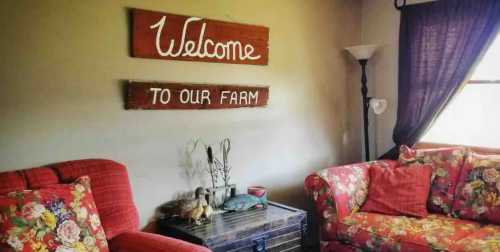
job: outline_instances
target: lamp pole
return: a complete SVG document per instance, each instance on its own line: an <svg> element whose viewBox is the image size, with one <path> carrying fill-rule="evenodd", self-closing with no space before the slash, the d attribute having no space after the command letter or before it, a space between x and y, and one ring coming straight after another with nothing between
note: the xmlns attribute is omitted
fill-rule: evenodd
<svg viewBox="0 0 500 252"><path fill-rule="evenodd" d="M365 160L368 161L370 160L369 143L369 131L368 127L369 123L368 113L369 107L369 103L370 97L367 96L368 91L367 86L367 80L366 71L367 59L363 59L359 60L360 66L361 64L362 72L361 81L362 85L361 89L363 106L363 113L364 135L364 140L365 156Z"/></svg>
<svg viewBox="0 0 500 252"><path fill-rule="evenodd" d="M370 160L369 141L369 131L368 127L369 121L368 114L370 103L371 97L368 97L367 79L366 72L366 67L368 60L373 54L377 48L377 45L363 45L353 46L345 48L355 59L357 59L362 69L361 83L362 83L361 89L363 106L363 113L364 135L364 140L365 158L366 162ZM387 106L386 102L384 106Z"/></svg>

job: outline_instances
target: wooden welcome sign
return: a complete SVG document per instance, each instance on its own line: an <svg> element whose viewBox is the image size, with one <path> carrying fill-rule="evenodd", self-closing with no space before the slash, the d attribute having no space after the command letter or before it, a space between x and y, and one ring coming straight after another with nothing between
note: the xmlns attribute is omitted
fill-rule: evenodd
<svg viewBox="0 0 500 252"><path fill-rule="evenodd" d="M176 60L197 61L242 64L268 65L268 51L269 29L261 26L249 25L226 22L194 17L170 14L137 9L132 9L132 56L134 57Z"/></svg>
<svg viewBox="0 0 500 252"><path fill-rule="evenodd" d="M152 110L167 109L218 109L248 107L258 107L267 105L269 94L269 87L225 85L188 84L174 83L159 83L137 82L129 82L128 88L126 109L148 109Z"/></svg>

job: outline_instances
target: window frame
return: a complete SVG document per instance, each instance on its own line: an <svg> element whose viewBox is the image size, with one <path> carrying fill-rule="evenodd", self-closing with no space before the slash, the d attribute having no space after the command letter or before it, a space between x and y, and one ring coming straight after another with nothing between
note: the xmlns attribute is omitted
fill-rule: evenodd
<svg viewBox="0 0 500 252"><path fill-rule="evenodd" d="M500 80L470 80L466 83L469 84L500 84Z"/></svg>

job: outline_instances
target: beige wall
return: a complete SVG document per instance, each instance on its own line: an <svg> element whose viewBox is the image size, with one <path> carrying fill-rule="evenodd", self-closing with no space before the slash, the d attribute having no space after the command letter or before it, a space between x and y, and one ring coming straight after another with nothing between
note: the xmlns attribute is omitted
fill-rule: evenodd
<svg viewBox="0 0 500 252"><path fill-rule="evenodd" d="M374 117L372 112L370 120L372 123L370 128L373 146L373 157L377 157L383 154L393 146L392 135L396 120L397 106L397 91L399 34L400 12L394 8L394 0L363 0L362 5L362 40L363 44L376 44L380 46L373 58L369 60L368 67L368 87L370 95L380 98L384 98L388 100L389 105L387 111L381 115ZM408 0L406 4L414 4L431 1L431 0Z"/></svg>
<svg viewBox="0 0 500 252"><path fill-rule="evenodd" d="M348 0L319 0L245 1L241 0L187 1L104 1L100 0L78 1L12 1L2 1L0 12L0 23L2 34L0 41L0 170L10 170L36 166L59 161L95 157L114 159L128 166L135 199L140 211L142 225L151 217L156 206L202 183L198 177L189 181L183 173L185 147L190 140L200 137L211 143L228 136L233 140L231 159L234 180L241 188L256 184L270 187L270 198L304 207L305 198L302 185L304 177L314 170L336 164L358 161L360 156L359 119L351 113L351 85L359 80L346 75L357 69L341 48L360 42L361 2ZM131 7L213 18L223 20L268 26L270 30L270 58L268 67L129 58L129 30L127 9ZM128 79L229 84L261 84L270 86L270 99L268 108L201 111L127 111L123 109L122 84Z"/></svg>

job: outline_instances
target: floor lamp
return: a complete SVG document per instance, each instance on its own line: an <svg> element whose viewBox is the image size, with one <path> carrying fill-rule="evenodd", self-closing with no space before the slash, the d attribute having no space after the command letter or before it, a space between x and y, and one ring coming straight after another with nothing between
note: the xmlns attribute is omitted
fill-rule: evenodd
<svg viewBox="0 0 500 252"><path fill-rule="evenodd" d="M368 94L366 71L366 67L368 60L373 54L378 47L375 45L359 45L345 48L359 63L362 69L361 82L361 89L363 108L364 139L365 157L366 161L370 160L369 139L369 132L368 127L369 123L368 116L368 111L371 106L374 110L375 114L380 114L384 112L387 107L387 101L383 99L379 99L368 97L367 92Z"/></svg>

